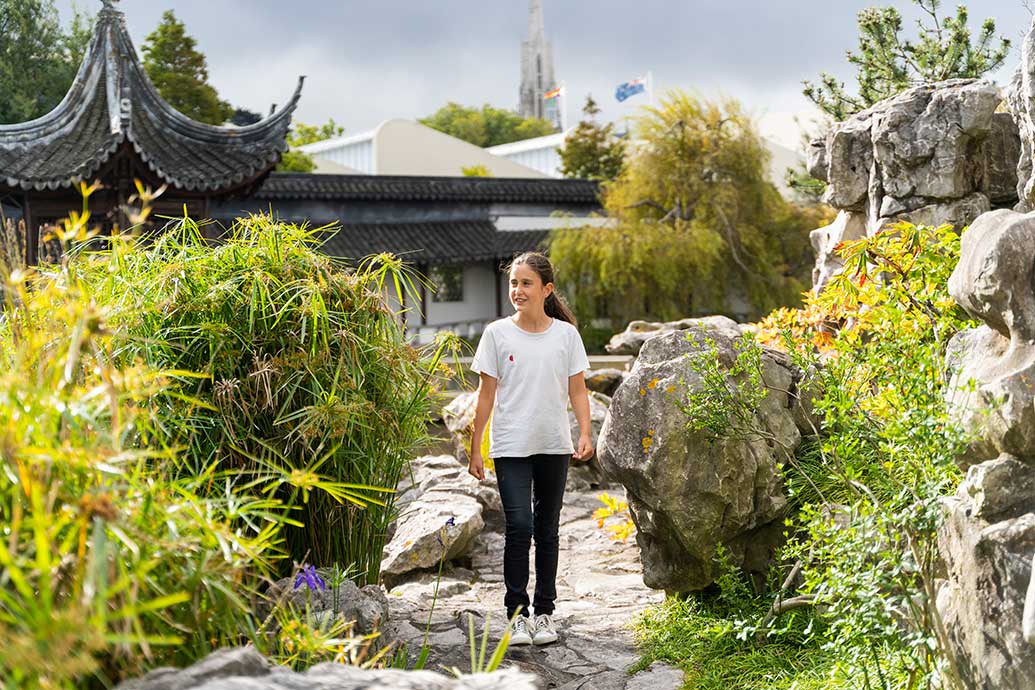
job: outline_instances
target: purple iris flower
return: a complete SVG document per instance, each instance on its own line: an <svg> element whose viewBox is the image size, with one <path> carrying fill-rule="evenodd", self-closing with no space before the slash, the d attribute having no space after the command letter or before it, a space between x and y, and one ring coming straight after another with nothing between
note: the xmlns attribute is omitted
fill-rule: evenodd
<svg viewBox="0 0 1035 690"><path fill-rule="evenodd" d="M303 584L311 591L319 590L324 591L327 589L327 584L319 575L314 566L310 565L304 565L302 570L296 576L293 589L298 590Z"/></svg>

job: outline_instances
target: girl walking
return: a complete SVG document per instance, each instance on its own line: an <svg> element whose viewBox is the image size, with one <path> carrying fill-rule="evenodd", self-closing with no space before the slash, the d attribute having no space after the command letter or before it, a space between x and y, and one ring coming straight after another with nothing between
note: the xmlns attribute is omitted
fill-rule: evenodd
<svg viewBox="0 0 1035 690"><path fill-rule="evenodd" d="M480 377L469 472L478 479L484 479L484 464L479 441L492 411L489 455L494 461L506 525L504 557L505 604L508 621L517 613L510 640L510 645L547 644L559 639L553 622L558 556L558 526L570 458L586 462L593 454L590 432L590 410L583 372L590 366L571 311L554 292L553 267L545 255L527 252L514 259L509 269L509 297L516 314L491 323L484 331L471 367ZM536 580L532 610L536 617L529 619L529 552L533 536L536 544L535 564ZM570 400L580 429L577 448L572 445L566 401Z"/></svg>

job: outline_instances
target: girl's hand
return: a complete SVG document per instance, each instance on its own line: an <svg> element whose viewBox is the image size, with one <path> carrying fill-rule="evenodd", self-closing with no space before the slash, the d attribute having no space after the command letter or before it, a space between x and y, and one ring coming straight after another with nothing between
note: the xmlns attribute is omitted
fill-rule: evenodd
<svg viewBox="0 0 1035 690"><path fill-rule="evenodd" d="M589 435L580 435L577 448L572 457L574 461L584 462L589 460L594 455L594 449Z"/></svg>
<svg viewBox="0 0 1035 690"><path fill-rule="evenodd" d="M472 450L469 460L468 472L474 477L479 480L484 480L485 476L484 469L484 463L480 449L476 450Z"/></svg>

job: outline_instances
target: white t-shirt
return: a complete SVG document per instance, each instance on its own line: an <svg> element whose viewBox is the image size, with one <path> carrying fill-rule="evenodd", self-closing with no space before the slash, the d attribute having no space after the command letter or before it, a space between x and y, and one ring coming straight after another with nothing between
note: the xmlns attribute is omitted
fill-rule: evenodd
<svg viewBox="0 0 1035 690"><path fill-rule="evenodd" d="M578 330L571 324L555 318L547 329L539 334L522 330L511 318L503 318L489 324L483 333L472 364L473 371L493 377L498 380L490 434L489 457L525 457L536 454L570 454L574 452L567 410L569 377L589 368L589 362Z"/></svg>

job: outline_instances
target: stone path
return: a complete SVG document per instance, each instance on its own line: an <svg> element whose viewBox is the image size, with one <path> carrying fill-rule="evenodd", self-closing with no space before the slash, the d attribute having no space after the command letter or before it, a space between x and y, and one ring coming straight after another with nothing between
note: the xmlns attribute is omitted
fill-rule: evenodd
<svg viewBox="0 0 1035 690"><path fill-rule="evenodd" d="M555 618L562 635L557 643L541 647L517 647L508 649L503 667L514 666L537 675L542 688L565 690L676 690L682 686L682 671L659 662L632 676L626 670L638 660L630 624L641 611L663 600L663 594L646 588L642 582L638 550L632 538L625 544L611 541L607 532L598 528L590 515L601 505L596 497L599 492L568 491L561 517L557 607ZM456 567L443 572L430 629L431 653L427 668L434 670L457 668L470 671L467 613L473 614L479 637L488 613L491 629L488 656L495 647L505 625L502 566L504 542L502 516L491 512L470 557L470 569ZM389 595L395 639L408 642L412 662L422 643L427 625L435 575L424 573L393 588ZM534 571L529 589L530 595L534 586Z"/></svg>

